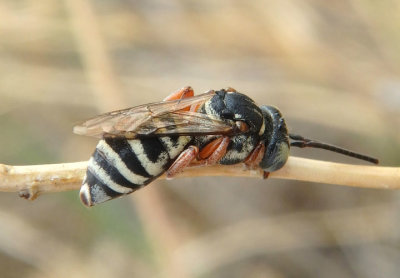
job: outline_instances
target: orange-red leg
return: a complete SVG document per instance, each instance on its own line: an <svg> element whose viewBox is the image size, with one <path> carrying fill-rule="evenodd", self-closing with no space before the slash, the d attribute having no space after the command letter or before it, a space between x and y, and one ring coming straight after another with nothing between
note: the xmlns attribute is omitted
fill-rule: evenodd
<svg viewBox="0 0 400 278"><path fill-rule="evenodd" d="M167 101L183 99L186 98L195 96L194 95L194 90L189 86L188 86L181 89L176 92L172 93L163 100L163 101ZM182 109L184 111L190 111L194 112L202 105L200 104L193 104L192 106Z"/></svg>
<svg viewBox="0 0 400 278"><path fill-rule="evenodd" d="M265 151L265 144L260 142L254 149L246 159L244 162L246 166L250 168L250 169L254 169L258 167L264 155Z"/></svg>
<svg viewBox="0 0 400 278"><path fill-rule="evenodd" d="M250 168L250 169L254 169L258 167L264 155L265 151L265 147L264 143L259 143L246 159L244 162L246 166ZM271 172L264 171L263 175L263 179L267 179L270 173Z"/></svg>
<svg viewBox="0 0 400 278"><path fill-rule="evenodd" d="M230 141L230 137L221 137L214 140L205 146L200 153L197 146L190 146L178 156L178 157L166 172L167 178L173 178L177 174L182 171L192 163L192 166L199 165L212 165L218 163L221 158L225 155Z"/></svg>
<svg viewBox="0 0 400 278"><path fill-rule="evenodd" d="M182 171L191 164L196 165L201 165L203 164L208 165L212 165L218 163L221 158L225 155L230 141L230 137L221 137L212 141L203 148L200 153L197 146L192 145L182 152L166 172L167 179L172 178ZM200 160L196 160L196 158L200 158Z"/></svg>
<svg viewBox="0 0 400 278"><path fill-rule="evenodd" d="M194 96L194 92L192 88L189 86L188 86L181 89L176 92L172 93L165 98L164 98L163 102L164 101L176 100L185 98Z"/></svg>
<svg viewBox="0 0 400 278"><path fill-rule="evenodd" d="M230 87L227 87L225 90L228 92L237 92L234 88Z"/></svg>
<svg viewBox="0 0 400 278"><path fill-rule="evenodd" d="M197 156L199 152L199 150L197 146L189 146L187 149L182 152L170 167L166 172L167 179L172 178L185 169Z"/></svg>
<svg viewBox="0 0 400 278"><path fill-rule="evenodd" d="M230 141L230 137L221 137L212 141L203 148L200 153L197 146L190 146L179 155L178 157L166 172L167 178L173 178L177 174L182 171L192 163L194 164L203 164L210 165L218 163L221 158L225 155ZM194 90L190 87L186 87L170 95L164 99L164 101L175 100L181 99L194 96ZM195 104L182 110L186 111L197 111L201 104ZM200 160L196 160L197 157Z"/></svg>
<svg viewBox="0 0 400 278"><path fill-rule="evenodd" d="M200 160L204 160L211 156L212 154L218 147L221 143L223 139L223 137L219 137L210 142L204 147L200 151L198 156Z"/></svg>
<svg viewBox="0 0 400 278"><path fill-rule="evenodd" d="M230 142L230 138L228 137L221 137L212 141L205 146L201 151L199 156L200 160L200 163L203 163L207 165L212 165L218 163L226 153Z"/></svg>
<svg viewBox="0 0 400 278"><path fill-rule="evenodd" d="M202 103L196 103L198 104L194 104L190 107L190 111L192 112L194 112L198 111L198 110L202 105Z"/></svg>

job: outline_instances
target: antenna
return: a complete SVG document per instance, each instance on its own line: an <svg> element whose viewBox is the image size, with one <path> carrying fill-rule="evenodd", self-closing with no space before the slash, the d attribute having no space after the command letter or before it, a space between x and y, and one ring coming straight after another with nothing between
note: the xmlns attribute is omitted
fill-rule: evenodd
<svg viewBox="0 0 400 278"><path fill-rule="evenodd" d="M352 157L372 163L377 164L379 164L379 160L375 158L361 154L348 150L328 144L321 142L315 140L307 139L299 135L291 134L289 134L289 138L291 139L290 146L292 146L302 148L310 147L313 148L318 148L338 153L351 157Z"/></svg>

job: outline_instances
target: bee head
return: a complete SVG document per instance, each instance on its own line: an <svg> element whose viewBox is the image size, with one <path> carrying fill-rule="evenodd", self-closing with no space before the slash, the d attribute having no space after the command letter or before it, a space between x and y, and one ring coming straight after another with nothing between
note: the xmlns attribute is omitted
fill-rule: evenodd
<svg viewBox="0 0 400 278"><path fill-rule="evenodd" d="M289 141L288 132L285 121L282 115L278 109L272 106L260 106L264 119L264 131L261 136L261 140L264 141L265 147L265 152L262 160L260 163L260 167L266 171L269 172L275 171L281 168L286 162L288 158L290 149L289 145Z"/></svg>

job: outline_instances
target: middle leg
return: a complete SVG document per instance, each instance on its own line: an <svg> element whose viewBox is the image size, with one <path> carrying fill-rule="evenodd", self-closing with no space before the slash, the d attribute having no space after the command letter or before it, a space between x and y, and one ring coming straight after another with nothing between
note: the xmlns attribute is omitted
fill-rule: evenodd
<svg viewBox="0 0 400 278"><path fill-rule="evenodd" d="M226 136L224 136L215 139L207 144L206 146L202 148L200 152L199 151L198 160L193 164L199 164L212 165L218 163L225 155L230 142L230 138Z"/></svg>

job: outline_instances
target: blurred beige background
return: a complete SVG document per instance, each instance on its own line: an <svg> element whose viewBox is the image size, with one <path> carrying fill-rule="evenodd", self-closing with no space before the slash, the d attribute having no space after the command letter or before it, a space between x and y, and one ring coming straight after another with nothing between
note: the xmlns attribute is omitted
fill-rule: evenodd
<svg viewBox="0 0 400 278"><path fill-rule="evenodd" d="M380 158L382 165L400 165L400 20L400 2L393 0L374 1L350 0L320 1L310 0L260 1L126 0L110 1L67 0L61 1L7 0L0 3L0 162L14 165L69 162L89 159L97 141L72 134L72 126L88 117L111 110L161 100L169 93L189 84L197 93L229 86L247 94L261 104L273 104L281 109L292 132L338 145ZM40 196L34 203L19 199L16 194L0 193L0 277L398 277L400 256L399 192L362 189L290 181L217 178L196 178L157 182L127 197L90 209L80 204L77 191ZM344 162L359 162L335 154L312 150L293 150L294 155Z"/></svg>

